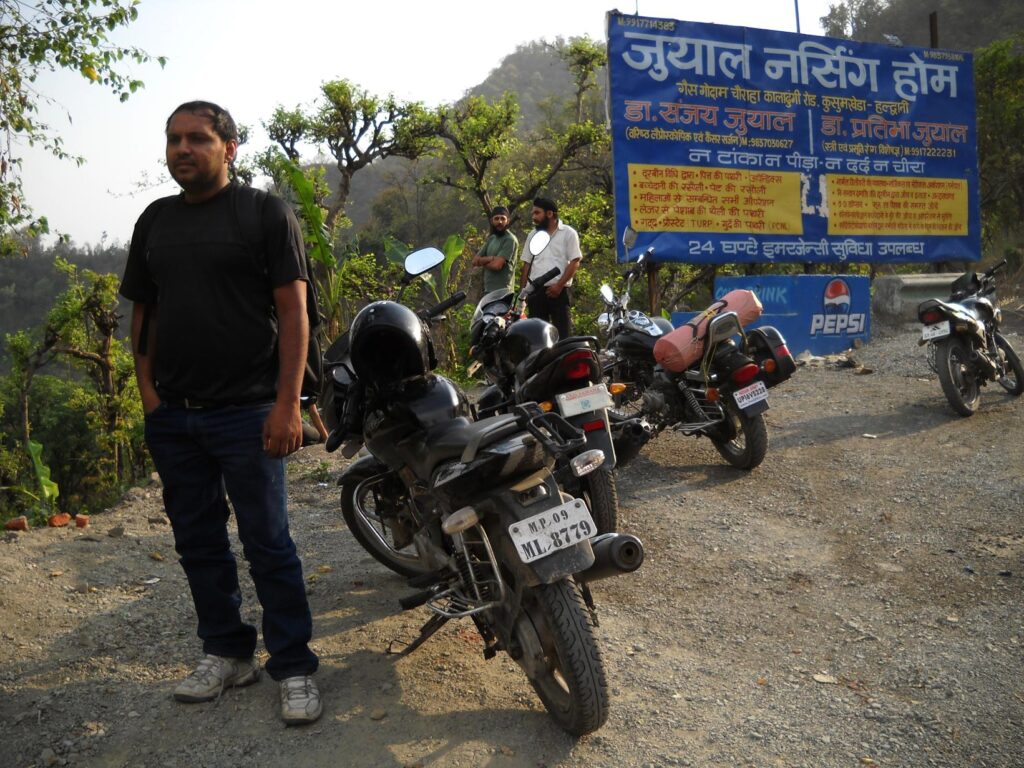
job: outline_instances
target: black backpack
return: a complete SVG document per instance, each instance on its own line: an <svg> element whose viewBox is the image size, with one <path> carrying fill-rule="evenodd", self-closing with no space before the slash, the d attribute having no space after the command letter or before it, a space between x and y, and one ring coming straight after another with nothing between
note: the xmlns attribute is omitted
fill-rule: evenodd
<svg viewBox="0 0 1024 768"><path fill-rule="evenodd" d="M263 246L266 240L264 229L264 210L269 194L266 190L232 184L231 194L231 208L242 239L251 249L255 260L264 274L268 273L266 252ZM313 266L309 256L304 255L307 280L306 306L309 322L309 338L307 357L300 395L304 406L315 403L321 394L323 379L323 357L318 332L322 322L314 279ZM139 222L138 235L143 241L147 241L150 228L165 204L177 198L168 197L161 199L146 209ZM149 308L147 304L139 341L139 353L145 356L148 333Z"/></svg>

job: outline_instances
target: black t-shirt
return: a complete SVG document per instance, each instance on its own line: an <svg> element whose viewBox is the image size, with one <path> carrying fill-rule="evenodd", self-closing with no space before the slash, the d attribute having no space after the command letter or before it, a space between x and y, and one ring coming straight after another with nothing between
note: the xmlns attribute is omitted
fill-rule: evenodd
<svg viewBox="0 0 1024 768"><path fill-rule="evenodd" d="M147 219L148 209L136 224L120 292L127 300L148 305L157 324L154 375L161 397L223 404L256 402L275 398L278 369L277 339L272 290L297 279L307 279L301 229L289 207L277 197L268 196L262 208L262 252L241 232L234 195L256 194L255 190L231 185L210 200L188 205L181 195L153 202L158 209L149 227L148 239L140 233L140 223Z"/></svg>

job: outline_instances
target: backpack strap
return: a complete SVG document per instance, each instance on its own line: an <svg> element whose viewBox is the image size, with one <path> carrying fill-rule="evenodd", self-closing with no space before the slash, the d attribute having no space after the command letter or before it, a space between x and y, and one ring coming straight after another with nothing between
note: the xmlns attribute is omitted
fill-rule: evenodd
<svg viewBox="0 0 1024 768"><path fill-rule="evenodd" d="M143 255L148 267L150 247L149 239L153 224L164 209L177 196L172 196L157 199L144 210L137 223L134 237L138 238L144 251ZM143 310L143 315L138 343L137 352L140 356L146 356L148 352L148 338L152 312L152 304L146 303Z"/></svg>

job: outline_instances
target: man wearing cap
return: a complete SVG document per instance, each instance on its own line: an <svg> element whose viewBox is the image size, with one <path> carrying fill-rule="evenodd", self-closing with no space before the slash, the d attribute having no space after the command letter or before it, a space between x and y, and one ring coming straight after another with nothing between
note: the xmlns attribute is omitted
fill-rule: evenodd
<svg viewBox="0 0 1024 768"><path fill-rule="evenodd" d="M532 218L535 228L527 238L522 259L523 263L520 280L520 288L525 287L529 279L539 277L555 266L560 272L547 282L543 291L535 291L526 299L529 315L552 323L558 331L560 339L571 335L571 286L582 257L578 233L570 226L560 221L556 204L548 198L538 197L533 201ZM535 257L530 250L530 242L539 230L545 232L551 237L548 243Z"/></svg>
<svg viewBox="0 0 1024 768"><path fill-rule="evenodd" d="M508 230L509 220L509 210L504 206L497 206L491 211L490 222L491 233L478 253L472 260L472 265L483 269L485 294L495 290L511 290L513 272L512 267L518 248L518 239Z"/></svg>

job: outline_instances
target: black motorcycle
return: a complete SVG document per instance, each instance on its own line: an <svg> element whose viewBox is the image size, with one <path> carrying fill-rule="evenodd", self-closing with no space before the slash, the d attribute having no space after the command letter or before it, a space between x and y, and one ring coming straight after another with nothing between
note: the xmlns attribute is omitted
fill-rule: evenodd
<svg viewBox="0 0 1024 768"><path fill-rule="evenodd" d="M920 345L928 344L929 364L937 374L944 394L955 412L963 416L972 416L978 408L981 388L994 380L1012 396L1020 396L1024 390L1024 370L1017 354L1005 337L999 332L1003 314L989 297L995 292L995 275L1007 265L1005 260L982 273L966 272L952 283L949 301L930 299L919 304L918 319L924 324Z"/></svg>
<svg viewBox="0 0 1024 768"><path fill-rule="evenodd" d="M673 328L667 320L628 309L630 287L654 252L650 247L626 274L625 289L617 297L607 284L600 288L607 310L598 317L598 328L608 336L601 363L610 382L626 385L624 391L614 396L613 427L621 463L635 455L645 442L669 426L684 434L708 437L725 460L737 468L752 470L763 461L769 444L763 413L768 409L768 389L790 378L797 367L781 333L770 325L745 332L735 312L725 312L713 317L707 325L702 356L684 372L670 372L655 363L654 344ZM628 249L636 243L636 233L627 228L623 241Z"/></svg>
<svg viewBox="0 0 1024 768"><path fill-rule="evenodd" d="M407 577L415 592L399 600L405 610L425 605L433 614L402 654L410 653L452 618L471 617L482 638L487 659L504 650L520 665L553 718L568 732L578 736L598 729L608 716L608 692L601 652L592 631L596 615L588 582L637 569L643 559L643 546L635 537L612 533L601 536L585 502L562 491L553 471L562 460L569 471L584 474L601 463L595 452L581 451L585 435L556 413L542 411L535 403L519 404L512 412L475 421L466 394L448 379L432 373L435 364L428 322L465 297L458 295L419 315L397 302L377 301L360 310L345 338L329 350L334 405L328 451L343 445L348 456L364 445L361 455L340 477L343 518L358 542L381 563ZM444 260L438 249L425 249L407 257L406 272L419 275Z"/></svg>
<svg viewBox="0 0 1024 768"><path fill-rule="evenodd" d="M506 290L491 291L482 297L475 310L471 323L470 376L482 370L489 383L476 402L480 417L512 412L521 403L538 402L545 409L554 410L584 433L586 440L583 450L599 450L604 454L601 466L581 477L563 472L562 488L586 501L600 533L613 532L617 526L617 493L614 472L616 460L607 411L613 400L602 380L603 376L597 353L597 339L589 336L560 339L554 325L542 320L524 316L526 298L535 290L544 290L544 284L559 273L554 269L531 280L518 295ZM531 248L539 253L547 243L546 233L537 232L531 240Z"/></svg>

